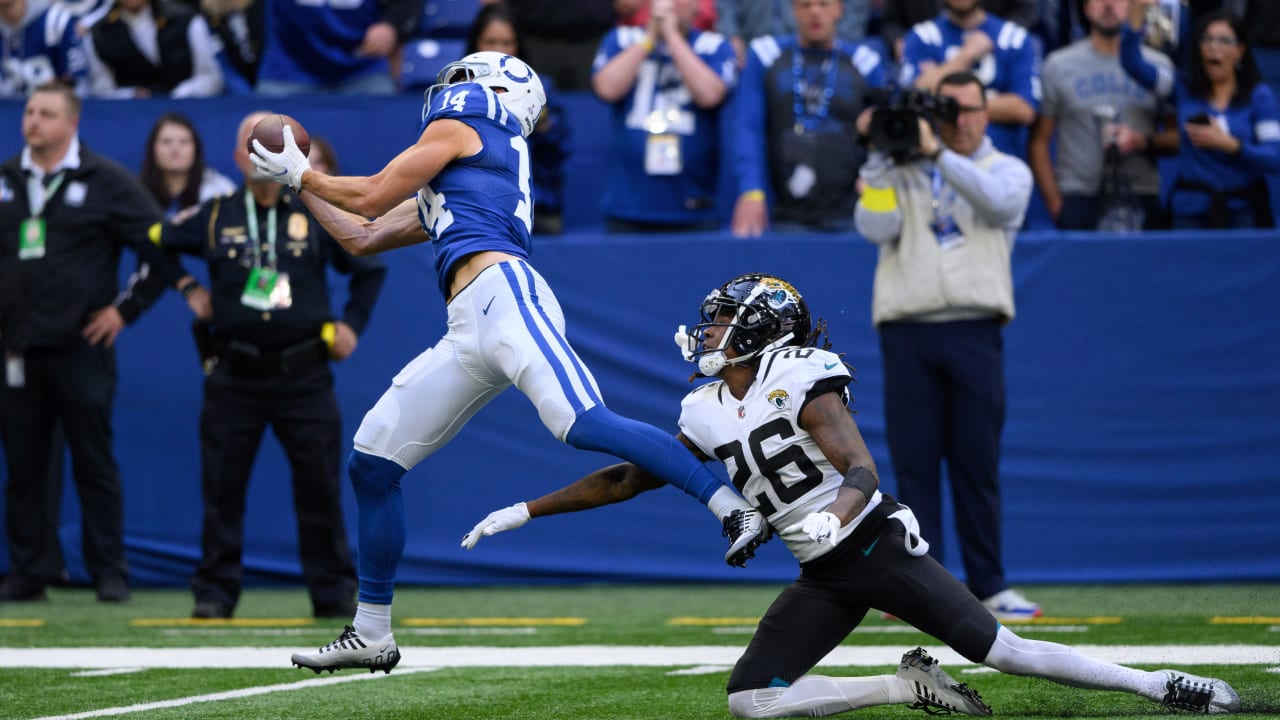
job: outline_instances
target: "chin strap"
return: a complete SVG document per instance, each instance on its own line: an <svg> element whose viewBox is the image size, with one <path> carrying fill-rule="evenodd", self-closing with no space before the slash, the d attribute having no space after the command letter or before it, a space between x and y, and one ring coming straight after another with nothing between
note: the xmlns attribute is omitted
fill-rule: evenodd
<svg viewBox="0 0 1280 720"><path fill-rule="evenodd" d="M787 333L759 351L748 356L729 359L721 349L704 353L696 359L700 374L709 377L715 377L726 366L740 364L751 360L760 354L786 345L794 338L794 333ZM687 325L679 325L674 335L674 341L680 349L683 359L688 362L695 362L695 357L690 348L694 345L694 339L688 332Z"/></svg>

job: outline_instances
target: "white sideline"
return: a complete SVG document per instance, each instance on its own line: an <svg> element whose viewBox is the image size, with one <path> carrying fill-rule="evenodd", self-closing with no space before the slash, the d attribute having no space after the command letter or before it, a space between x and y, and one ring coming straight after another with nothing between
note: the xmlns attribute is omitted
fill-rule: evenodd
<svg viewBox="0 0 1280 720"><path fill-rule="evenodd" d="M88 718L114 716L159 709L179 707L199 703L210 702L305 689L321 686L369 679L377 676L376 672L344 675L334 675L323 678L313 678L296 682L248 688L160 701L101 709L66 715L41 717L35 720L77 720ZM428 671L434 669L425 667L407 670L411 673Z"/></svg>
<svg viewBox="0 0 1280 720"><path fill-rule="evenodd" d="M460 667L661 666L734 665L743 650L738 646L579 646L549 647L405 647L398 669ZM89 648L24 648L0 647L0 668L63 668L86 669L125 668L285 668L294 649L285 647L222 647L182 648L111 647ZM1280 645L1074 645L1076 649L1095 658L1123 664L1162 665L1173 667L1216 664L1247 665L1273 665L1280 661ZM843 647L838 647L819 664L830 666L896 666L906 646ZM926 646L927 651L945 665L972 665L954 651L944 646Z"/></svg>

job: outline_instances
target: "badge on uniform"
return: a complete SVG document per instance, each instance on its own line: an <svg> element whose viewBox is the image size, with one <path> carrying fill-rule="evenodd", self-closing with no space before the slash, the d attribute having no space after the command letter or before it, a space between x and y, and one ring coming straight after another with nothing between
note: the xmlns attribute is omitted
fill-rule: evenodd
<svg viewBox="0 0 1280 720"><path fill-rule="evenodd" d="M952 218L947 217L932 222L930 226L938 242L940 249L944 251L953 249L964 244L965 238L963 234L959 229Z"/></svg>
<svg viewBox="0 0 1280 720"><path fill-rule="evenodd" d="M287 273L281 273L269 268L252 268L242 294L241 301L246 307L263 311L291 308L291 288Z"/></svg>
<svg viewBox="0 0 1280 720"><path fill-rule="evenodd" d="M43 258L46 253L46 224L44 219L40 217L31 217L20 223L18 256L20 260L29 260Z"/></svg>
<svg viewBox="0 0 1280 720"><path fill-rule="evenodd" d="M648 115L644 122L645 129L648 133L645 151L645 172L650 175L660 175L664 176L677 175L682 172L682 157L679 136L673 132L673 127L678 119L678 109L672 108L667 110L655 110Z"/></svg>
<svg viewBox="0 0 1280 720"><path fill-rule="evenodd" d="M5 376L7 388L18 389L25 387L25 367L24 356L19 353L10 351L5 354Z"/></svg>

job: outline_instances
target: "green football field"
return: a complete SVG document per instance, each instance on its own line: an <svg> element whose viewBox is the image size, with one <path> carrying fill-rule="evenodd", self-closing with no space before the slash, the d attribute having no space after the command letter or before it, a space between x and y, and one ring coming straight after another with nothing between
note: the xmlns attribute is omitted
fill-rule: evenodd
<svg viewBox="0 0 1280 720"><path fill-rule="evenodd" d="M289 666L291 651L323 645L340 632L343 621L313 621L302 589L250 591L243 599L234 621L190 621L191 595L179 590L135 591L133 602L122 606L99 605L89 589L52 590L48 602L0 605L0 718L430 718L434 720L513 718L578 720L728 718L724 688L730 669L780 585L609 586L404 589L397 591L395 631L404 661L390 674L349 671L319 675ZM1173 667L1224 678L1238 690L1248 716L1280 719L1280 584L1216 585L1031 586L1023 589L1046 608L1047 618L1011 626L1024 636L1067 643L1093 655L1147 669ZM892 673L902 652L923 645L960 681L978 689L1000 718L1167 718L1158 705L1132 695L1071 689L1038 680L1010 677L972 665L922 633L874 614L819 667L823 674L854 675ZM859 710L841 717L884 718L925 717L921 712L900 706Z"/></svg>

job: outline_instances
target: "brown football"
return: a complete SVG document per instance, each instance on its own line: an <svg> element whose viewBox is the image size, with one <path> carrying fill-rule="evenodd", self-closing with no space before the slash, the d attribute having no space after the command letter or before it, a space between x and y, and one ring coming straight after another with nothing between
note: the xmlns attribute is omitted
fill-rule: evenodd
<svg viewBox="0 0 1280 720"><path fill-rule="evenodd" d="M250 153L254 151L253 140L257 140L268 150L272 152L281 152L284 146L283 135L283 128L286 124L291 126L295 142L304 156L309 153L310 145L309 135L303 126L295 119L287 115L279 114L271 114L259 121L253 128L247 142L247 148Z"/></svg>

